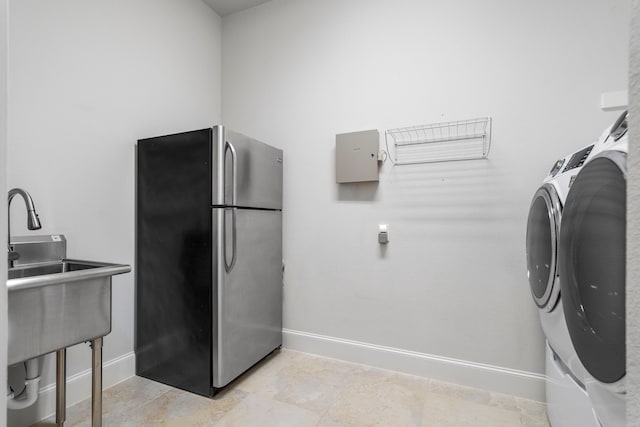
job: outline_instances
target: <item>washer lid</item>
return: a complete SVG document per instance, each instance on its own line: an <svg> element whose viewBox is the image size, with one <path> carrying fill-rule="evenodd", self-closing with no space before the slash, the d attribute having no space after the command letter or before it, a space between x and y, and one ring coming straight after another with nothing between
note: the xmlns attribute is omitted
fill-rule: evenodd
<svg viewBox="0 0 640 427"><path fill-rule="evenodd" d="M583 365L595 379L605 383L613 383L625 376L625 306L626 160L626 155L617 151L606 151L593 158L579 173L570 190L564 207L560 240L560 269L562 299L565 316L572 342Z"/></svg>
<svg viewBox="0 0 640 427"><path fill-rule="evenodd" d="M560 288L556 281L557 274L556 270L557 262L557 239L559 235L559 230L562 210L559 198L553 186L545 183L535 194L530 207L527 225L526 243L527 271L531 292L534 300L540 308L546 308L549 312L555 307L558 297Z"/></svg>

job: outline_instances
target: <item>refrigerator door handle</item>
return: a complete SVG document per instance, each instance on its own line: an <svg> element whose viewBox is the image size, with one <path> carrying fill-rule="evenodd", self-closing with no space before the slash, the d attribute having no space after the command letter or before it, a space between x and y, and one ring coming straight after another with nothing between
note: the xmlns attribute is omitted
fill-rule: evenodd
<svg viewBox="0 0 640 427"><path fill-rule="evenodd" d="M227 150L231 151L232 171L232 181L231 205L236 207L237 201L237 153L233 145L229 141L225 141L225 155ZM226 161L225 166L226 168Z"/></svg>
<svg viewBox="0 0 640 427"><path fill-rule="evenodd" d="M233 208L225 208L223 215L223 229L224 249L223 247L224 255L224 259L225 269L226 273L230 273L235 265L237 257L236 232L237 212L237 208L233 207ZM227 258L227 237L226 212L226 211L230 209L232 212L232 234L231 238L232 242L232 258L230 263L228 263Z"/></svg>

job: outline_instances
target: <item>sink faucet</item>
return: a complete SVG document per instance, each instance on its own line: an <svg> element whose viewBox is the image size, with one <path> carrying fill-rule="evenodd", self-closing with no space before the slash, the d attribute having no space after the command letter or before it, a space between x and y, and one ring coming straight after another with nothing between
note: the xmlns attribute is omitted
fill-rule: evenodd
<svg viewBox="0 0 640 427"><path fill-rule="evenodd" d="M11 234L10 225L10 208L11 202L15 195L21 195L27 208L27 226L29 230L36 230L41 228L41 224L37 215L33 201L29 193L19 188L12 188L8 194L8 201L7 205L8 211L7 219L8 227L8 231L7 235L8 241L8 256L9 268L13 267L14 261L18 259L20 255L14 251L11 245L10 232Z"/></svg>

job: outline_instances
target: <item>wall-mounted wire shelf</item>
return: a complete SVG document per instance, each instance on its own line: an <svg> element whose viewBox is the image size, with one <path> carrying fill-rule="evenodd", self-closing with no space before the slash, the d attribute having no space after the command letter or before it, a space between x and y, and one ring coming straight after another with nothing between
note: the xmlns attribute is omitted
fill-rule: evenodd
<svg viewBox="0 0 640 427"><path fill-rule="evenodd" d="M483 159L488 157L491 141L491 117L457 121L386 130L385 137L388 152L388 146L389 138L394 142L393 163L400 165L460 160Z"/></svg>

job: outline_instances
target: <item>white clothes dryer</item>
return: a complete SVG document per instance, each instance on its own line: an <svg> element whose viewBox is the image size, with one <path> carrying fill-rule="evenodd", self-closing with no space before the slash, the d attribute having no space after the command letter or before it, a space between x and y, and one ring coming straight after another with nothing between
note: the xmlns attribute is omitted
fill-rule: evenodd
<svg viewBox="0 0 640 427"><path fill-rule="evenodd" d="M570 185L594 147L590 145L557 161L534 196L529 211L526 240L528 277L532 296L538 308L542 327L546 337L546 388L547 414L553 427L600 427L587 394L585 383L589 376L577 355L571 342L564 314L561 292L561 278L558 271L559 259L559 241L564 204Z"/></svg>
<svg viewBox="0 0 640 427"><path fill-rule="evenodd" d="M598 417L604 427L621 427L625 425L625 377L626 373L625 342L626 197L627 115L625 111L618 120L603 133L572 183L565 202L561 224L558 262L563 308L570 337L577 356L589 374L585 379L585 387Z"/></svg>
<svg viewBox="0 0 640 427"><path fill-rule="evenodd" d="M601 427L593 407L591 400L584 386L580 385L569 368L551 348L547 342L545 354L546 358L545 362L547 414L552 427L580 427L584 426L595 427Z"/></svg>

